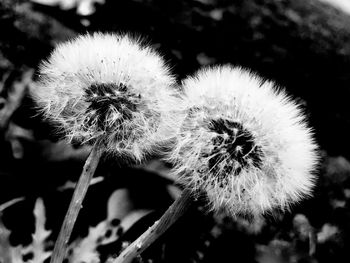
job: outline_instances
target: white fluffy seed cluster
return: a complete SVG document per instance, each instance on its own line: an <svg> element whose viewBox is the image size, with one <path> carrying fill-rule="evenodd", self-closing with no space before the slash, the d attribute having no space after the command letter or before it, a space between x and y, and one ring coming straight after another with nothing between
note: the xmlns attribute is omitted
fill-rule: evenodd
<svg viewBox="0 0 350 263"><path fill-rule="evenodd" d="M211 210L223 210L234 216L241 215L248 215L255 216L270 212L274 209L287 209L292 203L300 201L304 197L310 195L315 179L314 173L317 162L317 147L314 141L312 131L307 125L303 114L298 105L281 90L275 89L273 82L265 82L257 76L242 69L229 66L223 66L203 70L183 81L184 96L183 101L185 108L180 127L176 136L176 142L169 158L171 162L175 163L173 174L180 177L180 182L195 192L204 191L208 198Z"/></svg>
<svg viewBox="0 0 350 263"><path fill-rule="evenodd" d="M180 95L174 87L175 81L161 57L153 50L126 35L104 34L96 33L92 35L81 36L74 40L59 45L40 69L40 81L31 91L34 98L46 118L56 124L69 140L84 143L98 143L107 152L129 157L139 161L149 152L160 148L169 150L168 160L174 164L173 173L185 187L192 189L194 193L205 192L208 198L210 210L223 210L234 216L239 215L250 215L255 216L270 212L274 209L286 209L292 204L311 194L315 179L314 172L318 161L317 150L312 131L307 125L304 115L297 104L281 90L276 89L274 83L265 81L244 69L225 66L204 69L183 81L183 91Z"/></svg>
<svg viewBox="0 0 350 263"><path fill-rule="evenodd" d="M144 154L156 148L159 143L165 141L172 126L172 116L169 112L173 105L177 104L174 94L174 79L161 57L149 47L143 46L140 42L126 35L104 34L96 33L92 35L85 35L71 41L62 44L57 47L46 62L42 63L40 70L40 80L32 92L34 98L45 116L54 123L66 136L71 141L78 141L82 143L102 143L105 151L141 160Z"/></svg>

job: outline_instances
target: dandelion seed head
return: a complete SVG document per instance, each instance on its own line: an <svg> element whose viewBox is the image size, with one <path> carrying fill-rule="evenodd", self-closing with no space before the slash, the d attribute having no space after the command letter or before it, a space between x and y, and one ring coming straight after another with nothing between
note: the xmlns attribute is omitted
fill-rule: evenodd
<svg viewBox="0 0 350 263"><path fill-rule="evenodd" d="M229 66L223 66L201 70L192 77L187 78L183 82L185 111L177 135L177 141L171 154L169 160L175 163L174 174L180 176L180 182L195 192L204 191L208 197L210 209L217 211L223 210L234 216L241 215L257 216L277 209L286 210L292 204L311 194L315 179L314 171L317 164L317 147L314 141L312 130L307 126L305 118L298 105L280 89L276 88L272 82L264 81L255 75L242 69Z"/></svg>
<svg viewBox="0 0 350 263"><path fill-rule="evenodd" d="M176 104L173 90L174 79L161 57L151 48L143 45L140 41L125 35L95 33L91 35L85 35L59 45L53 52L47 61L43 62L40 69L40 80L32 92L33 96L45 116L54 123L65 135L71 141L77 141L81 143L102 143L106 151L129 156L137 160L141 159L145 153L152 150L166 135L171 124L171 114L169 114L171 106Z"/></svg>

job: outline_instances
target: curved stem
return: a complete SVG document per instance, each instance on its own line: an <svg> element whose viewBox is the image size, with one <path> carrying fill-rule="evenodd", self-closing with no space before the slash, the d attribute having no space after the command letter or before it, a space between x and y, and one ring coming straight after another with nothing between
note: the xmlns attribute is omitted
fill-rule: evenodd
<svg viewBox="0 0 350 263"><path fill-rule="evenodd" d="M116 259L111 262L116 263L131 263L132 259L138 256L163 234L168 228L172 225L187 211L190 206L192 202L191 196L191 192L189 189L185 189L181 195L167 210L159 220L154 223L151 227L121 253Z"/></svg>
<svg viewBox="0 0 350 263"><path fill-rule="evenodd" d="M98 144L95 144L92 149L86 161L78 182L76 186L67 212L62 225L57 239L55 245L51 259L50 263L60 263L63 261L66 254L67 246L70 237L75 223L80 210L82 206L82 203L86 194L92 178L99 162L100 157L102 152L98 148Z"/></svg>

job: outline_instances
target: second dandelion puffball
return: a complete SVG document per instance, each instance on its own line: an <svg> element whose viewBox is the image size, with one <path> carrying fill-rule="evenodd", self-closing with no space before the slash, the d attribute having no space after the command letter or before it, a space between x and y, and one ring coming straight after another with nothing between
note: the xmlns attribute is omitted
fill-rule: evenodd
<svg viewBox="0 0 350 263"><path fill-rule="evenodd" d="M40 70L40 80L37 86L32 90L33 96L46 117L54 123L65 135L71 141L76 141L82 143L101 143L106 151L140 160L146 152L150 151L169 134L168 128L171 127L171 115L168 110L174 102L173 89L174 80L163 60L153 49L126 35L106 34L96 33L92 35L81 36L71 41L58 45L47 61L42 64Z"/></svg>
<svg viewBox="0 0 350 263"><path fill-rule="evenodd" d="M208 198L211 210L223 210L234 216L239 215L246 215L255 216L270 212L274 209L286 210L292 203L300 201L304 197L310 195L315 179L314 173L317 162L317 147L314 142L312 130L307 126L305 118L298 105L281 90L278 90L272 82L265 81L253 74L243 69L229 66L223 66L201 70L193 76L183 80L183 89L184 113L176 137L177 141L168 159L175 164L173 171L174 175L179 176L181 183L194 192L205 192Z"/></svg>

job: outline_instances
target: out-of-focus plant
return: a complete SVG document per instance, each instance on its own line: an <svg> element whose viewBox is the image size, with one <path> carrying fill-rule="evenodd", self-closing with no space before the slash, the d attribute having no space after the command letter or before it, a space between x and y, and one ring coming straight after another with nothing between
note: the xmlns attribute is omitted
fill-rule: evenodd
<svg viewBox="0 0 350 263"><path fill-rule="evenodd" d="M76 8L77 15L78 14L84 16L92 15L95 11L95 5L96 3L100 4L104 4L106 0L31 0L32 2L44 5L51 6L60 6L58 7L64 10L68 10L71 9Z"/></svg>
<svg viewBox="0 0 350 263"><path fill-rule="evenodd" d="M35 203L33 214L34 214L34 221L35 225L31 243L26 246L19 245L17 246L12 246L9 239L10 231L2 224L0 216L0 260L4 262L21 263L25 262L42 263L52 254L51 246L52 248L52 240L50 239L51 231L46 229L46 216L44 203L42 199L38 198ZM115 212L108 208L107 213L107 218L99 223L95 226L89 228L88 234L84 237L79 237L72 241L69 246L70 255L67 258L70 263L76 263L83 262L92 263L99 262L100 255L97 249L99 246L109 244L113 242L119 238L119 233L122 233L123 225L129 225L129 219L126 215L121 222L119 219L116 224L113 220ZM23 200L23 198L17 198L6 203L0 206L0 214L6 208L18 202ZM112 195L107 203L112 206L115 202L126 201L119 195L116 199L116 196ZM105 234L110 231L110 235Z"/></svg>
<svg viewBox="0 0 350 263"><path fill-rule="evenodd" d="M6 262L20 263L23 262L23 257L30 254L31 262L35 262L40 263L45 261L52 253L46 250L47 244L47 239L52 232L45 229L45 221L46 223L45 210L44 205L42 199L38 198L34 206L35 228L34 232L32 235L32 241L29 245L24 247L21 245L14 247L10 246L9 237L10 231L6 229L4 225L0 223L1 240L0 244L1 248L0 250L4 252L0 256L1 261Z"/></svg>

